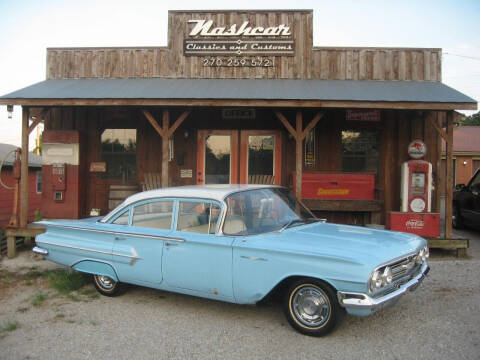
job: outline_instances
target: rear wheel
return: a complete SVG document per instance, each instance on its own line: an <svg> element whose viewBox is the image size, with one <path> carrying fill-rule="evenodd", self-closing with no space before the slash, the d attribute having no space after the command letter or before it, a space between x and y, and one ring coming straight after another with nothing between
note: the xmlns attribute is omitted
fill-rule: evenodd
<svg viewBox="0 0 480 360"><path fill-rule="evenodd" d="M93 280L95 287L100 294L107 296L115 296L119 294L120 288L120 283L115 281L111 278L107 276L99 275L93 275Z"/></svg>
<svg viewBox="0 0 480 360"><path fill-rule="evenodd" d="M284 312L291 326L301 333L312 336L322 336L327 334L334 329L342 314L342 310L337 300L335 293L329 286L322 282L314 279L302 279L291 284L285 296L284 303Z"/></svg>

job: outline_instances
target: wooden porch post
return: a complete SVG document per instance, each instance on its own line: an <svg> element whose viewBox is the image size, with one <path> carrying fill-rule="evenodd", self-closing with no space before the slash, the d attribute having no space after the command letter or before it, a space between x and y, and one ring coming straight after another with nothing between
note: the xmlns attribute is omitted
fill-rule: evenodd
<svg viewBox="0 0 480 360"><path fill-rule="evenodd" d="M447 135L446 148L446 188L445 211L445 239L452 239L452 215L453 193L454 182L453 173L453 121L454 111L447 111L447 118L446 131Z"/></svg>
<svg viewBox="0 0 480 360"><path fill-rule="evenodd" d="M168 110L163 110L162 115L162 128L158 123L152 115L146 110L142 110L143 114L155 129L162 139L162 170L161 183L163 188L168 187L169 185L169 140L175 131L182 123L190 113L190 110L184 111L170 128L170 118Z"/></svg>
<svg viewBox="0 0 480 360"><path fill-rule="evenodd" d="M302 159L303 155L303 141L308 134L313 128L320 120L323 116L325 112L323 111L318 112L312 120L304 130L303 127L303 117L301 111L297 111L296 116L296 129L294 129L284 115L280 111L275 111L275 114L277 117L287 129L296 141L296 186L295 190L297 198L301 200L302 188L302 183L303 163Z"/></svg>
<svg viewBox="0 0 480 360"><path fill-rule="evenodd" d="M21 163L20 195L20 228L26 228L28 220L28 161L29 139L29 107L22 107L22 142L21 146L22 150Z"/></svg>
<svg viewBox="0 0 480 360"><path fill-rule="evenodd" d="M169 138L168 134L169 122L169 110L163 110L162 115L163 128L162 143L162 179L161 177L162 188L166 188L169 184L168 180L169 178Z"/></svg>

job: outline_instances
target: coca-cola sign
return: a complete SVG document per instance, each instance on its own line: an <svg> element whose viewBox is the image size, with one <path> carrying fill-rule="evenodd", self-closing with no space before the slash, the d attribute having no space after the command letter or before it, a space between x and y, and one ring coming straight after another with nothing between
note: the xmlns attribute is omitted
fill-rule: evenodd
<svg viewBox="0 0 480 360"><path fill-rule="evenodd" d="M408 230L417 229L423 229L424 227L424 221L420 219L410 219L405 222L405 226Z"/></svg>

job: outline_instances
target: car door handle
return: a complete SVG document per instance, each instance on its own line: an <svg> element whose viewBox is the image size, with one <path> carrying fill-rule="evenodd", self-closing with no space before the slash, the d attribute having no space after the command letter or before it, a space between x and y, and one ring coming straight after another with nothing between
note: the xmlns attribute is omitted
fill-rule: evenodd
<svg viewBox="0 0 480 360"><path fill-rule="evenodd" d="M117 240L126 240L126 238L118 236L115 236L114 239Z"/></svg>
<svg viewBox="0 0 480 360"><path fill-rule="evenodd" d="M170 247L173 246L178 246L178 243L176 243L166 242L165 245L166 246Z"/></svg>

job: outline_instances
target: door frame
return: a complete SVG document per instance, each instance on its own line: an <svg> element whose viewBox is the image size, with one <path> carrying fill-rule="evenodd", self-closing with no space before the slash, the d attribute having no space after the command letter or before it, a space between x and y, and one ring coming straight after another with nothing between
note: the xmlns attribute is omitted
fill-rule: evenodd
<svg viewBox="0 0 480 360"><path fill-rule="evenodd" d="M230 135L231 139L230 170L230 184L235 184L239 183L238 172L239 151L238 148L238 130L215 130L199 129L197 132L197 149L196 184L201 185L205 185L205 135Z"/></svg>
<svg viewBox="0 0 480 360"><path fill-rule="evenodd" d="M278 130L241 130L240 135L241 139L240 140L240 183L244 184L248 184L248 137L253 135L274 135L274 166L273 170L274 180L274 184L281 185L282 181L282 132Z"/></svg>

